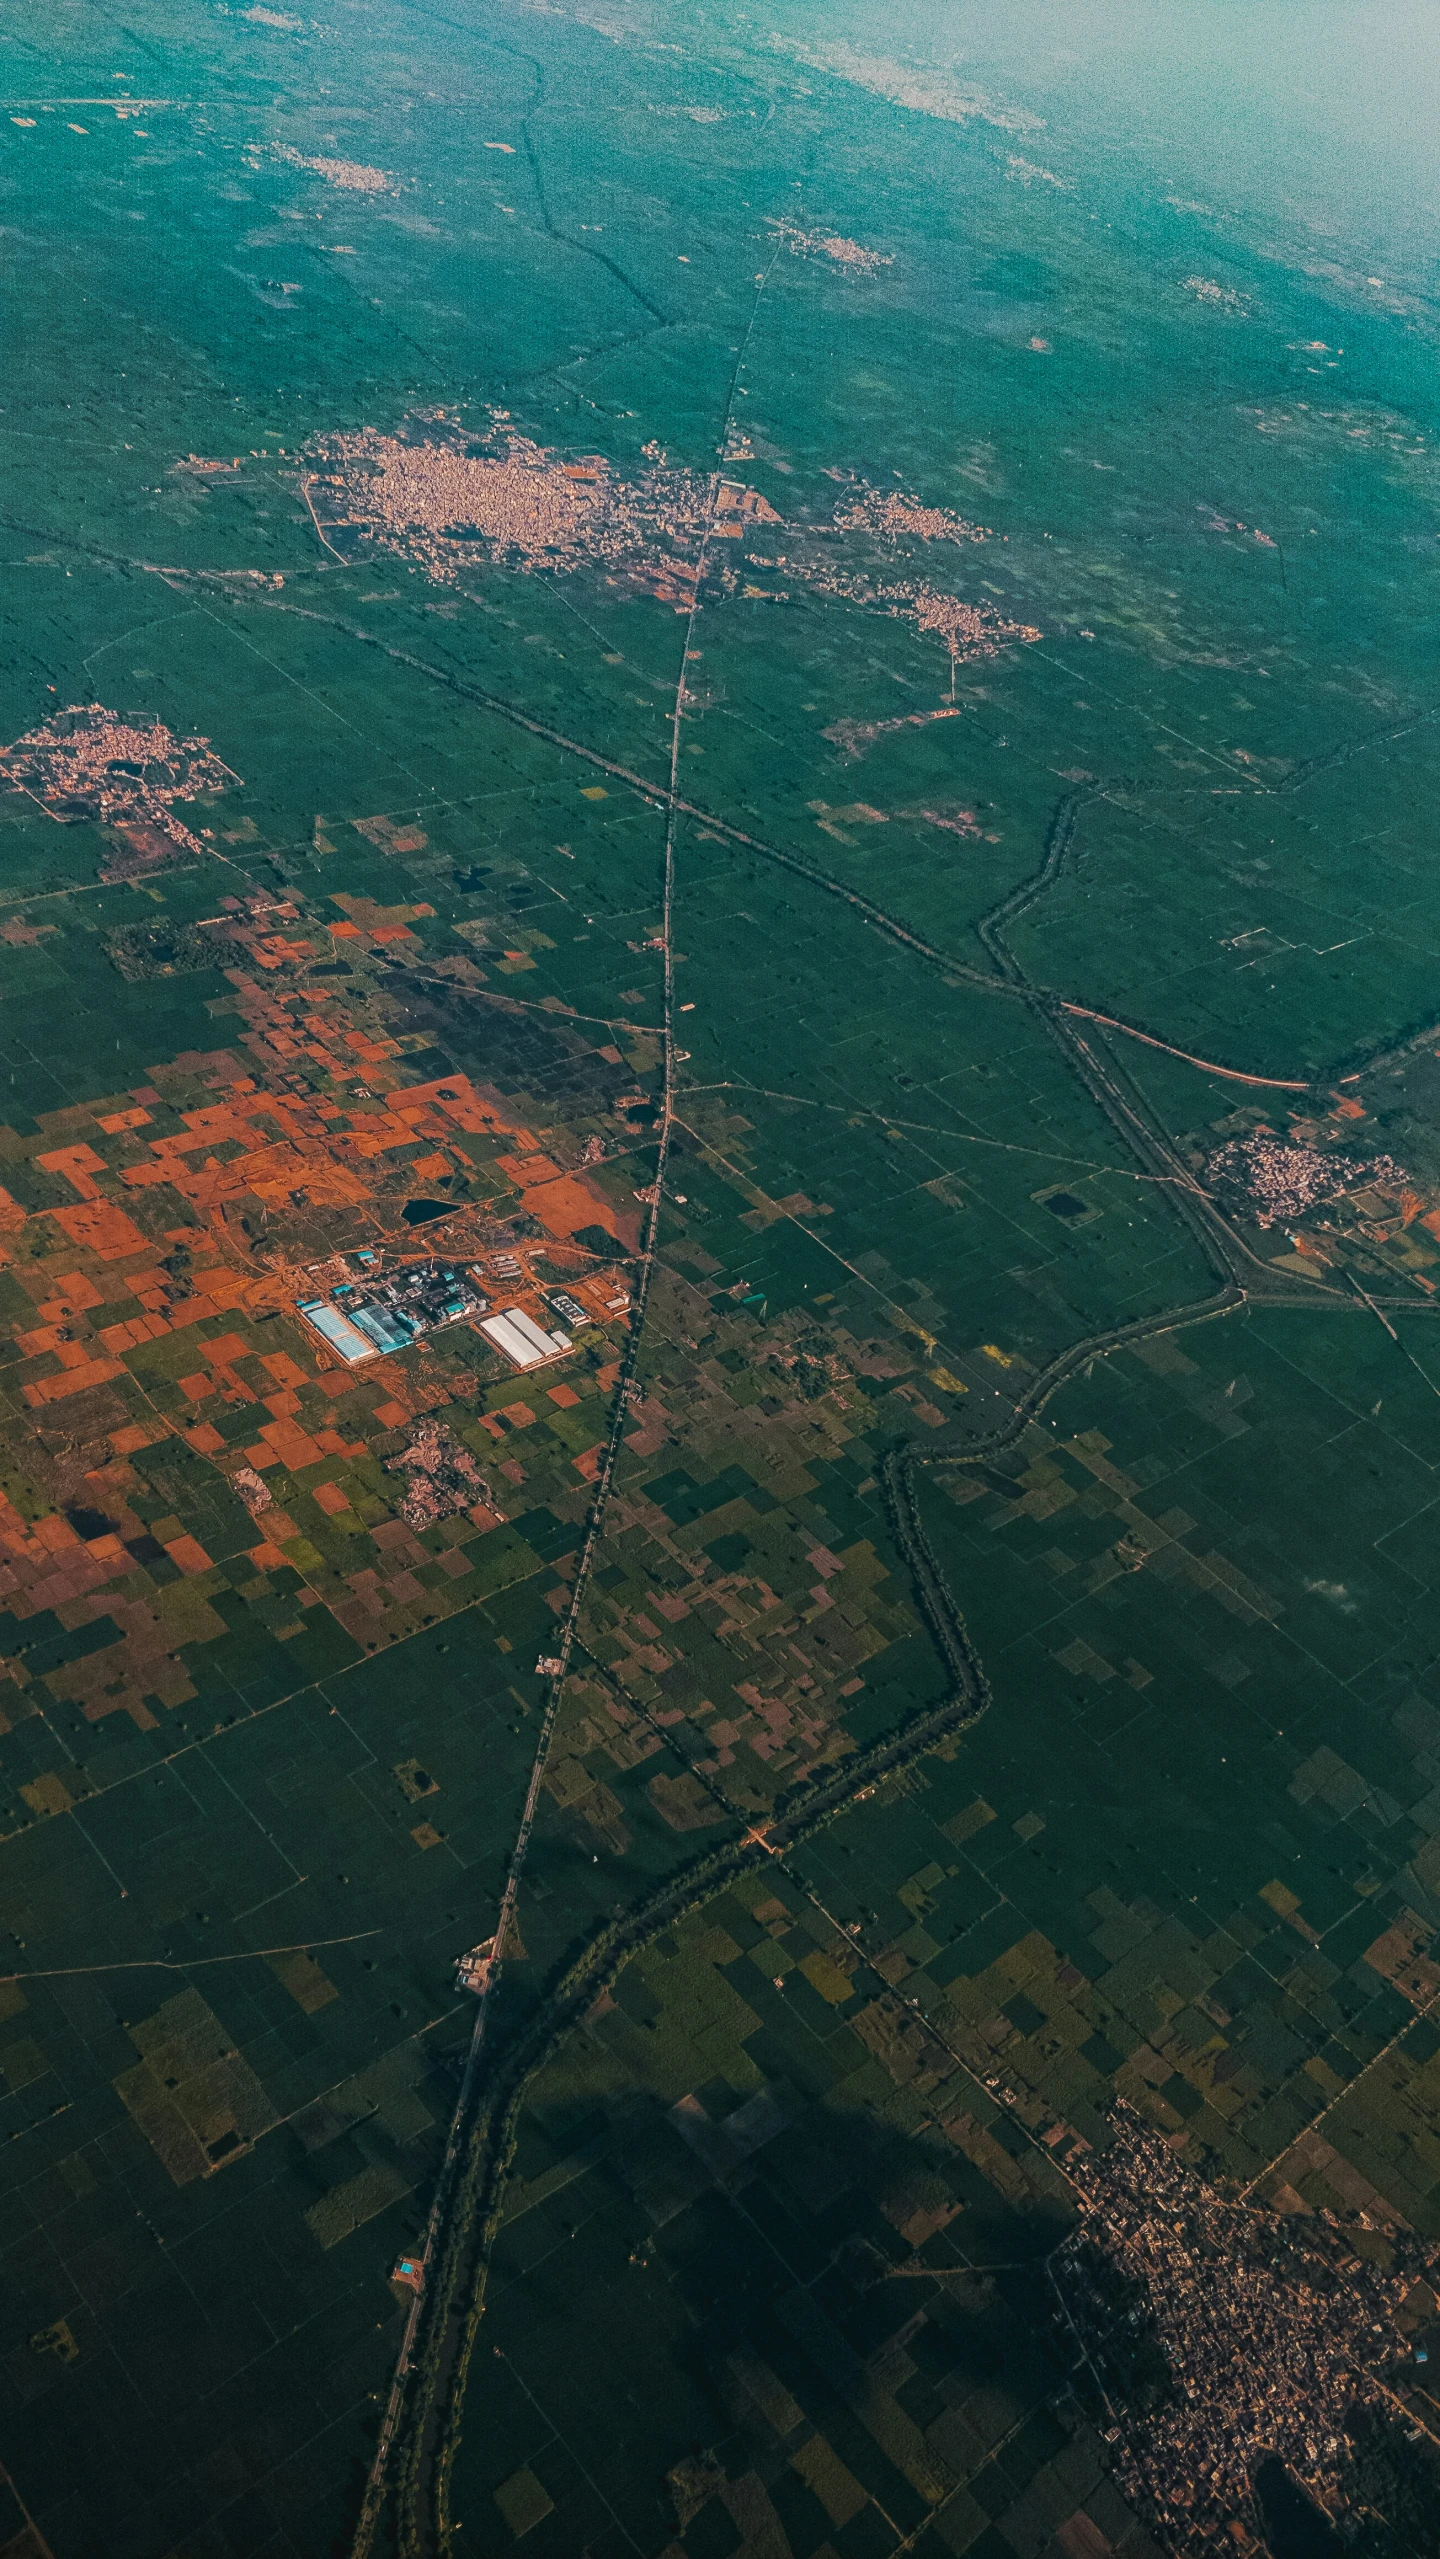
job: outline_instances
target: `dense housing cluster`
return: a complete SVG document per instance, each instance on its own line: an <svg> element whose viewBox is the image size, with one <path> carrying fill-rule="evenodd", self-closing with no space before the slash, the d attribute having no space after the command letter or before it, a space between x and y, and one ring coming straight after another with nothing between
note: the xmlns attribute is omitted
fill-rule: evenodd
<svg viewBox="0 0 1440 2559"><path fill-rule="evenodd" d="M808 580L819 592L891 617L909 620L921 633L942 638L954 663L995 657L1005 645L1037 642L1042 636L1040 629L1011 620L992 603L970 603L922 580L878 581L864 575L817 563ZM784 564L794 572L798 564L792 560Z"/></svg>
<svg viewBox="0 0 1440 2559"><path fill-rule="evenodd" d="M572 571L589 565L643 582L676 570L675 553L697 549L712 510L709 482L697 475L656 464L631 482L617 476L602 456L565 460L513 430L500 415L491 446L448 431L409 439L367 430L333 436L320 449L321 470L312 486L326 537L343 530L403 554L440 581L452 582L487 560L525 570Z"/></svg>
<svg viewBox="0 0 1440 2559"><path fill-rule="evenodd" d="M419 1418L404 1446L387 1463L387 1470L404 1478L407 1487L400 1506L400 1518L417 1533L443 1519L492 1503L489 1484L470 1452L445 1424L428 1415Z"/></svg>
<svg viewBox="0 0 1440 2559"><path fill-rule="evenodd" d="M224 791L238 779L211 750L209 739L197 736L178 738L158 720L137 725L100 704L69 705L0 752L0 780L31 795L58 821L96 820L147 824L186 850L201 851L199 839L174 816L173 804Z"/></svg>
<svg viewBox="0 0 1440 2559"><path fill-rule="evenodd" d="M495 412L489 440L475 440L441 415L419 422L412 434L386 435L372 428L333 435L317 446L306 492L318 530L331 549L363 540L405 557L441 583L455 583L484 562L532 572L598 571L687 607L717 542L746 538L749 528L782 520L760 493L669 464L655 447L644 472L625 478L601 455L567 459L514 430L505 412ZM847 556L842 537L857 537L871 560L877 549L897 557L913 542L979 543L989 530L913 496L861 484L822 532L796 527L779 557L755 557L759 567L779 568L817 594L911 622L922 633L943 638L953 662L995 656L1003 646L1040 639L1040 629L1013 620L994 604L960 599L924 580L878 581Z"/></svg>
<svg viewBox="0 0 1440 2559"><path fill-rule="evenodd" d="M1211 1155L1206 1166L1207 1180L1216 1190L1239 1198L1250 1207L1261 1227L1290 1220L1374 1182L1404 1182L1406 1173L1388 1154L1362 1159L1325 1152L1311 1145L1286 1142L1262 1129L1246 1137L1232 1139Z"/></svg>
<svg viewBox="0 0 1440 2559"><path fill-rule="evenodd" d="M859 274L872 275L893 264L893 257L870 249L844 236L820 230L809 230L787 218L772 218L768 227L792 254L799 256L822 255L835 265Z"/></svg>
<svg viewBox="0 0 1440 2559"><path fill-rule="evenodd" d="M973 523L949 509L927 506L916 496L867 487L851 506L835 518L839 530L867 533L882 542L944 540L956 543L978 543L992 538L991 529Z"/></svg>
<svg viewBox="0 0 1440 2559"><path fill-rule="evenodd" d="M1358 2256L1332 2217L1294 2219L1224 2200L1185 2167L1163 2139L1123 2102L1116 2110L1116 2138L1107 2150L1076 2155L1071 2168L1088 2208L1078 2233L1056 2260L1057 2281L1091 2369L1125 2409L1116 2463L1122 2488L1186 2552L1227 2546L1232 2521L1250 2510L1253 2477L1262 2462L1277 2457L1321 2502L1338 2503L1349 2426L1355 2409L1390 2410L1407 2345L1396 2318L1436 2258L1411 2239L1388 2235L1383 2262Z"/></svg>
<svg viewBox="0 0 1440 2559"><path fill-rule="evenodd" d="M342 158L302 154L292 147L275 145L274 157L293 166L304 169L345 192L373 195L398 193L397 181L386 171L368 164Z"/></svg>

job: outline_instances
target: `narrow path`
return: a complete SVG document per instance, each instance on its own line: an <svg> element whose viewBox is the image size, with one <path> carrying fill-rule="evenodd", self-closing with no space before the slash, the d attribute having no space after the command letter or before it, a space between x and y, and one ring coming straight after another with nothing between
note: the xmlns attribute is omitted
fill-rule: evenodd
<svg viewBox="0 0 1440 2559"><path fill-rule="evenodd" d="M630 1334L610 1431L566 1617L457 2107L431 2209L424 2254L425 2288L412 2305L354 2549L356 2559L370 2553L392 2452L404 2431L396 2520L403 2559L451 2547L449 2492L471 2352L483 2307L485 2263L497 2223L521 2105L529 2080L610 1980L652 1936L758 1861L778 1855L950 1731L978 1719L989 1703L989 1688L919 1514L916 1467L967 1464L1016 1444L1055 1392L1089 1359L1129 1343L1231 1313L1272 1288L1268 1273L1184 1164L1119 1060L1084 1036L1080 1023L1166 1049L1154 1035L1036 987L1009 942L1006 929L1062 878L1074 852L1082 809L1103 786L1068 793L1054 811L1040 866L982 919L977 932L993 967L980 971L942 951L847 885L681 798L679 759L691 653L719 483L715 474L671 717L668 771L663 785L585 747L495 698L350 625L351 636L477 699L506 718L616 775L664 810L661 947L663 959L662 1089L656 1164ZM952 1683L947 1699L847 1764L843 1775L802 1789L796 1802L671 1880L638 1909L602 1930L505 2054L481 2103L486 2027L519 1892L555 1723L624 1436L658 1246L675 1111L674 984L675 840L682 814L839 897L875 929L960 980L1024 1003L1045 1026L1094 1102L1147 1173L1163 1181L1168 1202L1218 1281L1212 1296L1072 1343L1016 1400L1008 1420L981 1440L888 1451L879 1469L893 1531L923 1619ZM1312 1084L1217 1070L1232 1080L1307 1093ZM1320 1287L1311 1297L1345 1303L1343 1292ZM336 618L281 604L322 622Z"/></svg>
<svg viewBox="0 0 1440 2559"><path fill-rule="evenodd" d="M747 1870L784 1854L946 1736L976 1722L991 1702L988 1682L919 1512L916 1467L972 1463L1013 1446L1033 1424L1052 1395L1086 1360L1111 1349L1235 1312L1247 1302L1236 1262L1254 1260L1159 1132L1117 1062L1097 1054L1069 1018L1028 985L996 915L987 920L991 947L1018 996L1034 1006L1096 1101L1147 1169L1165 1172L1171 1205L1208 1259L1220 1285L1210 1298L1098 1333L1072 1344L1029 1385L1000 1427L963 1447L903 1447L887 1452L878 1469L892 1528L920 1612L951 1683L944 1700L847 1762L844 1770L805 1786L773 1815L671 1879L637 1909L602 1928L502 2058L485 2107L470 2120L485 2004L483 2000L451 2147L468 2146L467 2174L447 2252L445 2292L434 2304L435 2331L417 2406L408 2410L409 2458L401 2485L399 2547L405 2559L453 2547L449 2494L473 2349L484 2307L485 2267L498 2225L525 2089L596 1998L653 1938ZM665 1064L660 1156L647 1236L646 1291L654 1262L674 1106L672 937L679 739L686 694L683 664L674 713L664 878ZM502 1952L560 1694L555 1679L496 1944ZM598 1496L562 1643L567 1666L577 1635L581 1595L600 1525ZM612 1481L626 1414L621 1391L601 1482L602 1494ZM437 2251L454 2201L452 2172L431 2221ZM397 2418L410 2368L408 2351L396 2380ZM1054 829L1043 875L1058 877ZM1060 835L1062 854L1073 840L1073 824ZM630 1348L638 1352L641 1298Z"/></svg>
<svg viewBox="0 0 1440 2559"><path fill-rule="evenodd" d="M504 697L336 615L227 584L223 597L233 606L297 616L331 628L475 702L509 724L604 772L656 806L692 820L708 834L773 864L848 907L873 930L942 972L948 980L984 993L1065 1011L1168 1053L1224 1080L1318 1096L1357 1075L1315 1075L1291 1079L1256 1076L1172 1045L1138 1023L1084 1007L1075 998L1031 980L1011 951L1003 932L1064 876L1076 852L1081 814L1087 805L1134 786L1121 777L1065 793L1052 813L1042 865L984 917L975 930L993 963L988 969L933 941L864 893L799 853L783 848L679 793L671 779L646 775L525 711ZM1438 705L1381 731L1370 732L1308 762L1278 786L1253 786L1252 796L1264 798L1296 791L1328 769L1339 767L1440 717ZM1429 1035L1428 1029L1409 1028L1366 1058L1366 1071L1375 1071ZM180 580L207 573L155 569L152 573ZM1189 796L1166 783L1167 794Z"/></svg>
<svg viewBox="0 0 1440 2559"><path fill-rule="evenodd" d="M1309 1094L1315 1090L1309 1081L1267 1077L1219 1065L1170 1044L1119 1018L1099 1013L1062 998L1059 1009L1066 1014L1117 1032L1218 1077L1250 1087Z"/></svg>
<svg viewBox="0 0 1440 2559"><path fill-rule="evenodd" d="M433 2194L422 2255L423 2283L412 2300L352 2549L354 2559L368 2559L381 2513L393 2453L404 2429L405 2456L397 2484L398 2545L407 2553L449 2544L448 2462L436 2463L468 2333L469 2232L463 2221L454 2246L449 2229L466 2149L474 2138L488 2020L511 1933L555 1726L630 1415L662 1227L665 1185L675 1123L675 987L674 928L677 826L685 807L679 793L682 730L689 706L689 672L723 476L713 471L671 713L668 773L665 787L660 942L662 955L661 1102L643 1248L633 1279L631 1324L613 1403L611 1422L548 1687L545 1709L445 2153ZM731 373L718 449L721 461L731 434L740 372L778 250L778 244L760 278Z"/></svg>
<svg viewBox="0 0 1440 2559"><path fill-rule="evenodd" d="M511 1856L494 1943L425 2235L425 2289L413 2298L353 2547L357 2559L371 2553L397 2448L403 2448L396 2522L406 2557L449 2545L448 2486L468 2358L482 2297L475 2288L503 2191L515 2120L529 2079L598 1993L652 1936L749 1867L786 1851L893 1771L986 1711L990 1691L920 1517L915 1468L970 1463L1014 1445L1084 1361L1124 1344L1228 1314L1272 1288L1267 1272L1197 1183L1119 1062L1078 1027L1134 1040L1229 1081L1267 1090L1312 1094L1316 1080L1255 1076L1178 1049L1136 1024L1090 1009L1031 980L1007 933L1064 876L1075 857L1082 815L1090 800L1137 789L1126 777L1065 794L1052 816L1040 865L979 922L978 937L991 965L980 968L932 942L847 883L681 796L679 764L690 660L721 481L714 473L671 715L666 775L645 775L520 710L516 705L338 616L181 570L152 570L177 586L217 586L229 601L296 616L337 630L617 779L662 811L662 1085L656 1168L620 1381ZM676 835L682 817L846 904L869 927L960 984L1023 1003L1047 1029L1099 1109L1166 1195L1218 1280L1211 1297L1073 1343L1017 1399L1006 1423L980 1440L889 1451L880 1468L896 1544L910 1574L916 1602L952 1684L947 1698L720 1851L713 1852L599 1935L504 2057L493 2090L485 2090L487 2032L511 1934L551 1744L626 1431L658 1249L675 1114L674 933ZM1388 744L1436 715L1428 710L1311 760L1277 787L1288 792L1372 746ZM1346 1302L1343 1293L1320 1286L1285 1303ZM732 377L725 429L734 413L736 378Z"/></svg>
<svg viewBox="0 0 1440 2559"><path fill-rule="evenodd" d="M900 1449L881 1461L881 1484L892 1529L922 1616L951 1681L945 1696L833 1769L800 1785L765 1821L749 1820L711 1780L700 1779L726 1813L741 1826L737 1835L664 1882L637 1907L601 1927L500 2059L486 2111L476 2122L464 2210L468 2228L463 2334L446 2380L443 2427L435 2462L434 2538L426 2511L409 2516L399 2544L405 2559L453 2547L448 2488L460 2440L470 2361L484 2312L487 2266L501 2218L520 2117L528 2087L597 1999L648 1945L739 1877L775 1861L839 1931L841 1925L790 1861L792 1851L935 1746L978 1723L992 1703L989 1685L966 1623L919 1515L907 1452ZM1060 1381L1060 1364L1037 1383L1021 1409L974 1450L973 1457L1001 1454L1029 1425L1035 1411ZM959 2065L975 2076L971 2062L903 1991L896 1994ZM1173 1318L1120 1328L1111 1341L1174 1327ZM1010 2118L1038 2150L1044 2146L1010 2102ZM587 1655L592 1672L614 1687L613 1675ZM1066 1355L1065 1372L1086 1354L1083 1344Z"/></svg>
<svg viewBox="0 0 1440 2559"><path fill-rule="evenodd" d="M982 919L976 931L997 965L984 969L926 938L850 884L678 793L673 781L646 775L526 712L512 701L341 617L257 591L264 582L259 572L198 570L144 560L77 537L0 514L0 526L136 573L158 576L178 589L207 584L234 607L248 606L311 620L403 664L523 731L601 770L661 808L692 819L709 833L788 870L812 887L849 905L867 924L964 985L994 994L1053 1006L1167 1053L1219 1078L1261 1088L1319 1095L1336 1082L1354 1082L1359 1074L1283 1078L1258 1076L1184 1050L1124 1017L1104 1014L1030 980L1009 951L1003 931L1061 879L1075 851L1081 812L1087 804L1139 786L1120 776L1066 793L1051 816L1043 864ZM1440 717L1439 705L1420 709L1382 730L1367 732L1304 762L1278 784L1251 784L1250 797L1288 796L1331 769L1397 740ZM1434 1032L1411 1028L1367 1057L1365 1071L1374 1071ZM1188 786L1161 785L1172 796L1190 796Z"/></svg>
<svg viewBox="0 0 1440 2559"><path fill-rule="evenodd" d="M447 2230L464 2149L472 2135L489 2022L511 1935L541 1791L578 1625L608 1508L630 1411L660 1234L664 1186L673 1126L674 1082L674 987L673 942L675 803L681 728L688 697L687 672L698 604L699 577L687 623L671 719L670 792L667 806L662 863L662 1090L656 1166L641 1256L634 1270L630 1329L612 1406L612 1417L565 1618L561 1629L517 1835L512 1847L491 1956L478 1999L461 2084L430 2206L421 2258L425 2287L412 2298L353 2546L353 2559L366 2559L374 2544L392 2453L401 2428L423 2331L430 2326L423 2404L408 2419L421 2459L411 2458L400 2483L400 2532L403 2546L424 2547L420 2509L427 2502L425 2460L461 2340L459 2284L441 2280Z"/></svg>

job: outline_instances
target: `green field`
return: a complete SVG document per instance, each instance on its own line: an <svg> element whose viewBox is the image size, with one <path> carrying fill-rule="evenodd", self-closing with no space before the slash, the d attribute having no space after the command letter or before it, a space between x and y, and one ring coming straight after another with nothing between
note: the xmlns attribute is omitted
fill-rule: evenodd
<svg viewBox="0 0 1440 2559"><path fill-rule="evenodd" d="M1440 452L1429 257L1340 157L1327 230L1287 155L1295 142L1280 67L1234 112L1207 194L1205 92L1151 30L1086 13L1073 63L1025 12L962 40L922 6L676 11L667 0L4 16L7 390L0 508L0 2549L9 2559L1144 2559L1170 2544L1121 2493L1045 2262L1076 2224L1075 2143L1103 2149L1118 2094L1205 2179L1286 2211L1440 2242L1440 1146L1433 621ZM524 440L628 503L661 471L691 493L665 568L557 543L529 563L456 519L473 565L318 518L331 440L371 432L453 458ZM309 1274L404 1227L442 1184L439 1251L523 1250L537 1287L626 1272L631 1311L590 1307L555 1370L518 1376L469 1325L345 1373L294 1311ZM234 780L154 833L155 807L61 807L10 753L73 704L208 742ZM1370 1183L1265 1220L1208 1173L1257 1128ZM456 2104L464 2140L371 2545L363 2499ZM415 1524L412 1432L432 1421L486 1473L487 1499ZM512 1907L474 2084L455 1965ZM1157 97L1106 92L1106 47L1155 42ZM570 1242L522 1159L588 1187Z"/></svg>

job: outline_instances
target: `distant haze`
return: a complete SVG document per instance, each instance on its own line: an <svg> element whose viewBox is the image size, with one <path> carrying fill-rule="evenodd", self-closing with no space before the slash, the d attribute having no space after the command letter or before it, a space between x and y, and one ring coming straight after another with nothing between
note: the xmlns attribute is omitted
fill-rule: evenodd
<svg viewBox="0 0 1440 2559"><path fill-rule="evenodd" d="M826 0L788 0L773 21L801 43L845 42L859 50L932 66L1046 118L1047 157L1073 149L1090 168L1095 149L1134 154L1133 177L1151 176L1261 226L1278 223L1387 266L1387 281L1427 294L1440 282L1440 13L1430 0L1005 0Z"/></svg>

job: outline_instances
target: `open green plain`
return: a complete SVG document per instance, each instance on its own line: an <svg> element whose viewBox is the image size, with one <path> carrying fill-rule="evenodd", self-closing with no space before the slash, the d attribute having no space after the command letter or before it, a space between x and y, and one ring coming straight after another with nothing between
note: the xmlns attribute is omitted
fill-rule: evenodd
<svg viewBox="0 0 1440 2559"><path fill-rule="evenodd" d="M1157 2550L1117 2487L1043 2268L1077 2214L1067 2159L1125 2095L1226 2191L1440 2231L1440 1324L1434 608L1440 588L1435 302L1405 246L1263 196L1264 114L1204 193L1159 107L1128 149L1102 90L975 76L922 15L612 4L56 5L4 14L0 746L83 702L208 741L238 782L197 811L201 853L117 877L113 828L0 796L0 1531L0 2372L0 2552L36 2559L321 2559L357 2548L533 2559L1037 2559ZM123 1178L245 1076L337 1094L329 1067L257 1048L270 997L310 989L385 1057L391 1094L462 1074L632 1221L636 1320L583 1332L556 1402L469 1334L433 1353L423 1405L489 1468L499 1526L403 1528L392 1422L284 1308L229 1305L118 1349L75 1395L47 1394L85 1330L140 1318L75 1204L109 1200L183 1279L209 1209ZM491 431L494 410L548 453L743 483L772 511L707 554L690 609L595 568L477 562L459 585L376 543L326 549L307 496L324 437ZM1295 1119L1404 1167L1414 1200L1307 1260L1304 1229L1216 1207L1197 1177L1226 1138ZM905 566L1036 635L952 664L943 638L816 580L838 500L862 485L988 528ZM297 953L123 973L137 925L200 938L226 897L283 910ZM409 2389L375 2475L409 2294L391 2270L422 2242L457 2100L463 2153ZM47 1521L73 1547L123 1510L127 1568L96 1597L41 1572ZM275 1543L234 1484L273 1385L307 1439L267 1470ZM294 1268L354 1241L353 1212L315 1187L273 1218ZM498 1142L471 1137L454 1196L534 1241ZM477 2079L455 1960L493 1932L517 1881ZM541 1789L523 1869L511 1863L539 1745ZM212 1345L225 1393L186 1403Z"/></svg>

